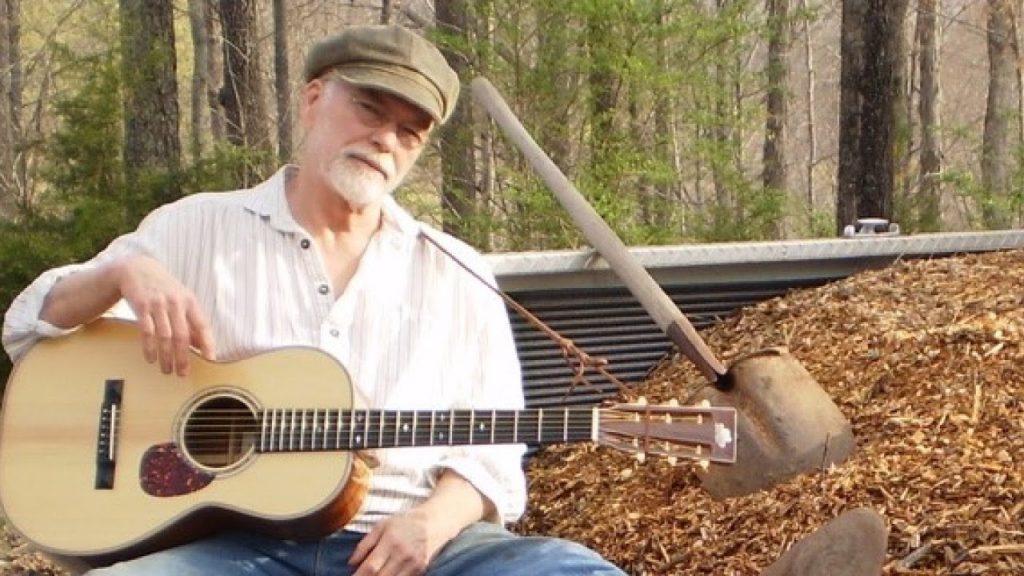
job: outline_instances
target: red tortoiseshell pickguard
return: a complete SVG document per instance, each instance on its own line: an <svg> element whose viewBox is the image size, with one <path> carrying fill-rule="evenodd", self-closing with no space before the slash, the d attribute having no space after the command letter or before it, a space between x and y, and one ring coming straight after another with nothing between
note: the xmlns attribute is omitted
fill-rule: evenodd
<svg viewBox="0 0 1024 576"><path fill-rule="evenodd" d="M212 482L215 476L207 472L197 469L188 462L174 443L167 443L151 447L144 456L141 463L140 480L143 489L147 494L158 497L168 497L184 495L200 490Z"/></svg>

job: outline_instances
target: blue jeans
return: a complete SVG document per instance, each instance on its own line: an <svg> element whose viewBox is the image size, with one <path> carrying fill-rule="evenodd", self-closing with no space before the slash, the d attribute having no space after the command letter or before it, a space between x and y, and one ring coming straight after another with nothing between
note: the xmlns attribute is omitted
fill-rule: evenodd
<svg viewBox="0 0 1024 576"><path fill-rule="evenodd" d="M229 576L238 575L289 576L299 575L320 576L349 576L356 570L346 562L364 534L352 532L338 532L322 539L308 542L283 541L251 533L232 532L219 535L88 573L97 576L191 576L206 575ZM555 538L518 536L497 525L483 522L471 525L445 546L427 568L426 576L626 576L623 572L587 548L572 542Z"/></svg>

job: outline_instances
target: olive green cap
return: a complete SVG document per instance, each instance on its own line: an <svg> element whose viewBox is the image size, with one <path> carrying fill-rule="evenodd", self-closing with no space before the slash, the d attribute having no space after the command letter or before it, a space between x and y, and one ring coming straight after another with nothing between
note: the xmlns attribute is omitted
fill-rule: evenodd
<svg viewBox="0 0 1024 576"><path fill-rule="evenodd" d="M332 70L347 81L357 86L383 91L405 100L427 112L440 124L450 117L457 101L460 86L457 74L449 65L441 52L430 42L421 36L403 27L391 25L369 25L351 27L314 45L308 53L304 69L304 78L308 82Z"/></svg>

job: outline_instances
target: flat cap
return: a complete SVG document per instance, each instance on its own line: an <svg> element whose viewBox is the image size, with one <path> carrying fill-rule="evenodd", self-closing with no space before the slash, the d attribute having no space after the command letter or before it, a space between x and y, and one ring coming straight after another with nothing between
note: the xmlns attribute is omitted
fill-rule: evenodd
<svg viewBox="0 0 1024 576"><path fill-rule="evenodd" d="M439 123L445 122L450 116L456 104L459 92L459 78L437 47L421 36L403 27L391 25L370 25L351 27L314 45L308 53L304 69L304 78L308 82L332 70L354 85L383 91L405 100L427 112Z"/></svg>

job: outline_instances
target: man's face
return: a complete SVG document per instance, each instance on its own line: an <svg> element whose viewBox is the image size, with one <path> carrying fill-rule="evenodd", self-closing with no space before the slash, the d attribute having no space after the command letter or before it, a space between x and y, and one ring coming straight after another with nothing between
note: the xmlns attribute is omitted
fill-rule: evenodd
<svg viewBox="0 0 1024 576"><path fill-rule="evenodd" d="M329 75L306 85L301 119L307 132L303 162L318 171L326 182L353 208L361 208L378 203L401 183L422 151L433 124L432 118L425 112L402 99L380 92L361 89Z"/></svg>

